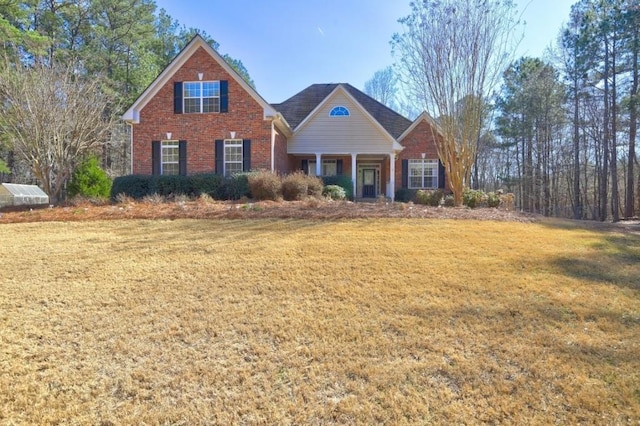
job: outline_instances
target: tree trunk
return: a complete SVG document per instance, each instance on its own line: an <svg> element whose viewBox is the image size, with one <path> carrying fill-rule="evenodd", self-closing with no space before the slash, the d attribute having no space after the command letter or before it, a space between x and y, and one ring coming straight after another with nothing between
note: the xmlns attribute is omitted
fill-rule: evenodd
<svg viewBox="0 0 640 426"><path fill-rule="evenodd" d="M573 219L582 219L582 208L580 198L580 140L579 113L578 78L576 74L573 83L574 94L573 129L573 199Z"/></svg>
<svg viewBox="0 0 640 426"><path fill-rule="evenodd" d="M476 152L473 169L473 183L472 187L477 190L480 189L479 178L479 170L478 159L479 155L478 152Z"/></svg>
<svg viewBox="0 0 640 426"><path fill-rule="evenodd" d="M518 198L517 203L521 211L523 208L523 203L522 178L523 180L522 173L522 157L519 143L516 138L514 144L515 148L515 152L517 179L514 183L517 186L515 190L518 194Z"/></svg>
<svg viewBox="0 0 640 426"><path fill-rule="evenodd" d="M603 140L602 144L603 148L602 157L602 167L599 185L599 221L606 221L608 214L608 197L609 151L610 143L609 120L610 116L609 99L609 45L607 37L605 35L604 46L604 106Z"/></svg>
<svg viewBox="0 0 640 426"><path fill-rule="evenodd" d="M612 80L611 91L611 174L611 179L612 183L611 192L611 206L613 221L616 222L620 219L619 214L620 210L619 203L618 174L617 169L617 103L616 52L616 41L615 38L612 42L611 62L612 60L611 69Z"/></svg>
<svg viewBox="0 0 640 426"><path fill-rule="evenodd" d="M545 143L544 148L544 162L543 166L544 170L543 175L543 185L544 207L544 213L546 217L552 215L551 206L551 153L552 133L551 124L549 123L546 127Z"/></svg>
<svg viewBox="0 0 640 426"><path fill-rule="evenodd" d="M639 46L638 33L638 29L634 27L633 42L632 47L633 51L632 66L633 70L631 91L630 96L630 118L629 137L628 160L628 166L626 186L625 213L625 217L629 218L634 217L635 213L634 190L634 173L635 151L635 143L637 132L637 111L638 83L639 76L638 73L638 52Z"/></svg>
<svg viewBox="0 0 640 426"><path fill-rule="evenodd" d="M529 133L525 138L524 142L526 145L525 175L525 179L526 205L525 210L529 212L533 212L534 205L533 202L534 189L533 174L533 144L532 137Z"/></svg>

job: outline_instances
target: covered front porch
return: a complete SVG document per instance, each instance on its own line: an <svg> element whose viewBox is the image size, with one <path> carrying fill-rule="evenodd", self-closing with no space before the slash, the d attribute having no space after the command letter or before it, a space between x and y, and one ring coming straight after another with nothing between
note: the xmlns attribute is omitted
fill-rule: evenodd
<svg viewBox="0 0 640 426"><path fill-rule="evenodd" d="M357 153L320 153L291 155L291 170L301 170L309 175L322 177L333 176L350 176L355 200L369 200L383 196L393 200L395 195L396 181L395 183L396 152L385 154Z"/></svg>

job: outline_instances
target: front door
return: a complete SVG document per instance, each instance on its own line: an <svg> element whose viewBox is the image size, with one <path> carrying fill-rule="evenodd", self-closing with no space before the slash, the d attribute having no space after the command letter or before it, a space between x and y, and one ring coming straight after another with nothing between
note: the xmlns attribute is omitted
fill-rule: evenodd
<svg viewBox="0 0 640 426"><path fill-rule="evenodd" d="M377 169L372 169L366 168L368 169L362 169L363 177L363 198L376 198L376 175Z"/></svg>

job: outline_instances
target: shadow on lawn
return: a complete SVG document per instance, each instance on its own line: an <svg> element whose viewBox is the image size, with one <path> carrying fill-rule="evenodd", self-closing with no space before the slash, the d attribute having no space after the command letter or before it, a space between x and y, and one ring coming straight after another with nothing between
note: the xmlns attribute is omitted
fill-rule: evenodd
<svg viewBox="0 0 640 426"><path fill-rule="evenodd" d="M589 251L577 253L573 256L561 256L550 262L553 266L557 267L567 275L579 279L592 281L640 290L640 235L626 228L618 227L614 224L592 223L587 223L576 221L549 221L541 225L557 229L572 230L585 230L599 235L599 241L591 245Z"/></svg>

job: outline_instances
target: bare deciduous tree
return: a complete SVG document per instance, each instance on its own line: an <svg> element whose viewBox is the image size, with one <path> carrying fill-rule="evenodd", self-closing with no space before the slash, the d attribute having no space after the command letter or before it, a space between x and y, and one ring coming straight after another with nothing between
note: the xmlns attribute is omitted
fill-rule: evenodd
<svg viewBox="0 0 640 426"><path fill-rule="evenodd" d="M4 99L0 107L0 128L8 137L13 146L14 152L30 164L33 172L44 190L51 198L54 203L60 200L63 190L75 167L85 155L99 148L108 137L112 122L108 113L109 99L100 91L98 79L88 79L78 74L73 66L63 68L53 67L44 67L26 68L18 65L4 67L0 72L0 98Z"/></svg>
<svg viewBox="0 0 640 426"><path fill-rule="evenodd" d="M502 73L509 64L514 48L513 35L519 24L514 3L510 0L485 0L479 1L457 0L424 0L411 2L411 15L400 20L404 28L402 33L394 35L392 42L394 56L399 62L400 78L412 100L418 104L439 121L441 136L435 138L439 156L444 166L456 205L461 206L463 190L469 185L471 171L476 155L477 144L482 120L483 106L491 89L497 84Z"/></svg>
<svg viewBox="0 0 640 426"><path fill-rule="evenodd" d="M364 88L364 92L381 103L392 109L396 109L397 79L392 67L389 66L381 70L376 71L371 79L365 82Z"/></svg>

